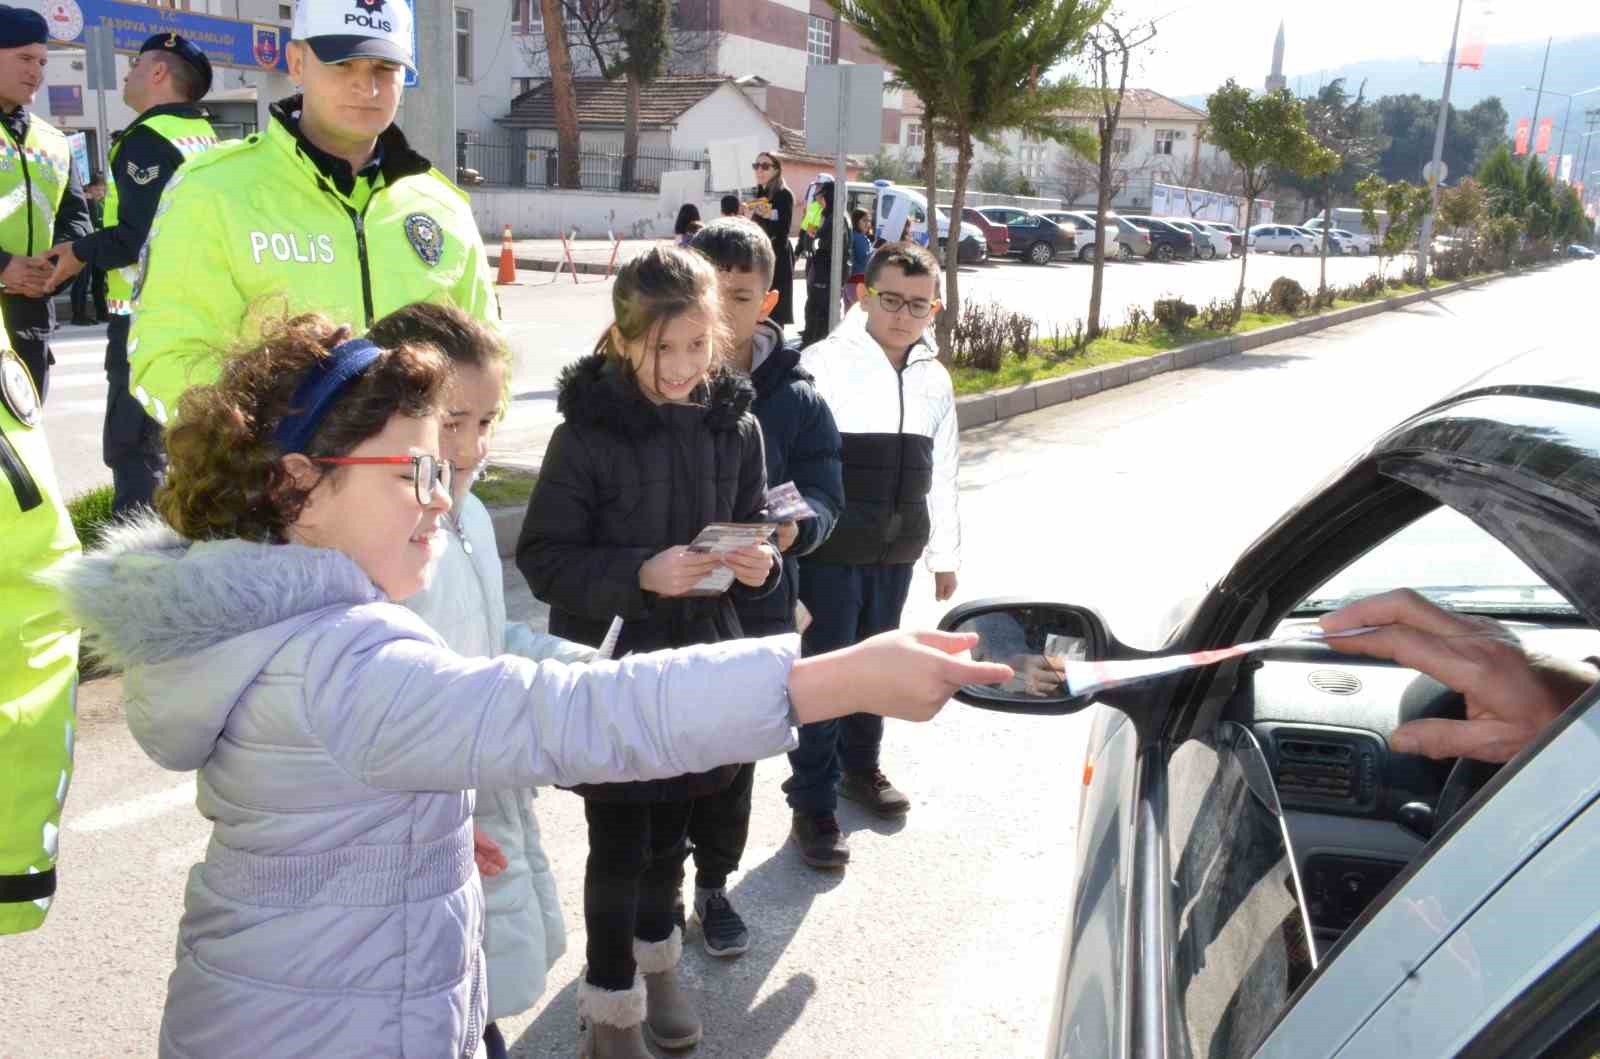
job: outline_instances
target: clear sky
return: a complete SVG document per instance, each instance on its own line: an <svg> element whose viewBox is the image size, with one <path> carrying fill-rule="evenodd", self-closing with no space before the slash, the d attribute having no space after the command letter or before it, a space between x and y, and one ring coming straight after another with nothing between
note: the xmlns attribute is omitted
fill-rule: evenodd
<svg viewBox="0 0 1600 1059"><path fill-rule="evenodd" d="M1132 21L1158 20L1158 37L1143 58L1144 69L1130 74L1130 82L1175 96L1210 92L1230 76L1253 89L1260 89L1269 68L1273 44L1280 18L1286 26L1285 74L1292 86L1295 76L1371 59L1421 58L1442 62L1447 53L1456 0L1289 0L1277 4L1253 0L1112 0ZM1462 19L1464 33L1474 25L1480 27L1491 54L1494 43L1600 33L1600 0L1467 0Z"/></svg>

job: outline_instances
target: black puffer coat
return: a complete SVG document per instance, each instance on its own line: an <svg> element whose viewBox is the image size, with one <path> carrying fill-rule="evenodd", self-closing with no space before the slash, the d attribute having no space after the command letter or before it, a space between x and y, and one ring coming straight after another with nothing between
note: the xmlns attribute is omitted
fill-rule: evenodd
<svg viewBox="0 0 1600 1059"><path fill-rule="evenodd" d="M639 587L639 570L646 561L670 546L687 544L710 522L762 522L767 484L761 431L749 409L755 393L748 379L719 372L685 405L653 405L622 363L597 353L566 367L558 383L558 409L565 419L549 443L517 546L516 562L536 596L551 606L550 632L571 640L598 647L614 616L625 620L616 655L737 639L743 635L732 596L760 597L775 590L782 576L780 563L762 587L751 590L736 581L728 593L716 598L661 598ZM659 781L580 787L583 796L612 801L666 801L696 798L728 785L735 768Z"/></svg>

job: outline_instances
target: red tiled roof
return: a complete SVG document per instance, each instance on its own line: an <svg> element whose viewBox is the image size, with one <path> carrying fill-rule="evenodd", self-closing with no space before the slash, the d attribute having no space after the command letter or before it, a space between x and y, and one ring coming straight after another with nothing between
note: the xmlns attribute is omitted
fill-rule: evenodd
<svg viewBox="0 0 1600 1059"><path fill-rule="evenodd" d="M1203 121L1207 116L1205 112L1149 89L1131 88L1125 92L1121 113L1121 120L1171 120L1191 122ZM1068 116L1098 116L1098 111L1092 103L1066 112Z"/></svg>
<svg viewBox="0 0 1600 1059"><path fill-rule="evenodd" d="M646 84L641 91L639 125L640 129L659 129L670 126L685 112L732 79L727 77L698 75L668 75ZM580 129L594 130L623 128L627 90L626 81L590 77L574 78ZM553 101L547 81L513 98L508 115L497 120L498 124L511 128L556 129Z"/></svg>

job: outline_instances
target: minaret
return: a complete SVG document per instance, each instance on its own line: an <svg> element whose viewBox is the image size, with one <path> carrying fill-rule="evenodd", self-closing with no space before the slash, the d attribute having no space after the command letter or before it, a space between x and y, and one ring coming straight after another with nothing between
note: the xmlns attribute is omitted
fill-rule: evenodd
<svg viewBox="0 0 1600 1059"><path fill-rule="evenodd" d="M1284 25L1281 20L1274 46L1271 72L1265 81L1265 91L1271 93L1286 88L1286 80L1283 74L1283 65L1285 46L1285 30Z"/></svg>

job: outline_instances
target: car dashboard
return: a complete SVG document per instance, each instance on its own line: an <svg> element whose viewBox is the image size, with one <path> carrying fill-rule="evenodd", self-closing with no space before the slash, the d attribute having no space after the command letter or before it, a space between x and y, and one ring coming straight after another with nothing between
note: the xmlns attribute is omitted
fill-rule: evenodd
<svg viewBox="0 0 1600 1059"><path fill-rule="evenodd" d="M1435 680L1389 661L1339 653L1321 642L1309 641L1261 652L1242 664L1238 685L1222 715L1250 728L1264 749L1273 772L1319 948L1329 948L1423 847L1435 827L1434 812L1452 763L1389 751L1388 738L1399 724L1424 718L1462 718L1463 698ZM1576 659L1600 655L1600 633L1574 621L1504 622L1529 651ZM1313 627L1314 618L1292 618L1278 628L1279 636Z"/></svg>

